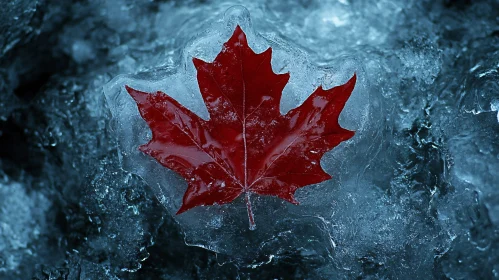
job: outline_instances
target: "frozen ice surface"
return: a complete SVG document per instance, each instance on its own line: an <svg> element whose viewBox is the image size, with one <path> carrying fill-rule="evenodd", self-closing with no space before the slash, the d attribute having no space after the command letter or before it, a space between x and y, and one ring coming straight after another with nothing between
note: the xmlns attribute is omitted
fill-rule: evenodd
<svg viewBox="0 0 499 280"><path fill-rule="evenodd" d="M18 182L10 181L3 177L0 181L0 277L7 279L14 276L19 277L23 277L22 267L27 267L26 272L33 272L35 269L35 264L38 263L38 258L46 258L48 255L44 243L50 240L50 230L47 226L47 222L50 218L49 210L51 203L46 196L37 191L29 191L27 187ZM58 255L55 249L51 254Z"/></svg>
<svg viewBox="0 0 499 280"><path fill-rule="evenodd" d="M272 65L276 73L289 72L291 77L284 93L288 100L283 100L283 104L292 103L293 108L298 105L294 100L301 102L323 83L327 88L343 83L355 73L363 75L362 70L354 61L345 63L344 69L321 69L311 64L303 51L281 42L273 42L259 36L253 29L248 10L241 6L231 8L225 12L224 19L216 23L201 36L187 46L183 51L180 65L176 67L178 71L167 73L157 81L155 75L144 73L138 78L131 76L120 76L109 83L104 90L114 121L114 129L116 133L121 162L125 170L138 174L155 190L159 200L170 213L174 214L180 207L187 184L171 171L167 170L153 159L138 150L139 146L148 142L152 134L137 110L137 106L131 97L125 90L125 84L142 91L153 92L162 90L196 113L207 119L206 109L202 104L196 78L192 57L196 57L206 61L212 61L222 48L221 43L227 41L237 25L241 26L247 35L250 46L259 54L272 45L273 52ZM238 199L236 203L219 206L200 207L175 216L184 232L188 244L195 245L237 258L252 261L260 256L262 249L271 254L265 243L286 232L295 232L292 228L304 226L309 222L309 217L301 220L299 216L322 215L323 211L317 209L327 210L329 201L323 200L322 204L316 201L310 205L315 210L307 212L307 203L298 208L287 203L264 197L253 197L258 230L250 233L244 225L246 221L246 209L242 199ZM360 79L357 83L358 88L349 102L348 114L344 114L345 122L352 125L348 129L357 129L356 143L371 141L363 134L369 115L369 94L362 91L366 86L366 79ZM302 239L295 239L286 246L303 247L307 250L306 231ZM309 196L324 197L323 190L318 190ZM345 151L343 158L354 158ZM339 153L349 145L337 148ZM333 185L320 184L323 189ZM289 240L279 241L285 244ZM329 167L332 163L324 163ZM344 164L349 165L348 159Z"/></svg>
<svg viewBox="0 0 499 280"><path fill-rule="evenodd" d="M0 279L108 279L499 279L499 74L498 1L341 0L283 1L136 1L128 0L88 1L15 1L0 6L0 177ZM339 121L344 127L356 130L356 136L327 154L321 163L334 179L297 191L298 207L269 197L255 198L256 231L248 231L245 205L239 200L225 206L201 207L175 217L186 183L172 172L159 167L150 159L137 153L136 146L147 141L149 133L121 88L126 83L142 90L167 92L196 113L208 118L193 75L192 56L212 60L232 31L236 21L247 31L250 47L259 52L270 46L275 48L272 62L275 72L290 72L291 80L284 92L281 110L285 112L301 103L316 85L330 87L345 82L355 71L360 80ZM224 16L227 9L242 3L248 11L235 10ZM163 195L152 181L165 185Z"/></svg>
<svg viewBox="0 0 499 280"><path fill-rule="evenodd" d="M33 27L31 22L35 16L35 14L39 1L33 1L17 0L4 3L0 8L0 15L2 19L0 23L0 52L4 54L21 42L27 36L32 32Z"/></svg>

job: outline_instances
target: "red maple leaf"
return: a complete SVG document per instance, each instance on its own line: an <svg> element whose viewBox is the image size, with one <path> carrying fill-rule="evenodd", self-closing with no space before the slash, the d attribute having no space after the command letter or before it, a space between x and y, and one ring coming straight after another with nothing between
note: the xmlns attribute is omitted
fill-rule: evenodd
<svg viewBox="0 0 499 280"><path fill-rule="evenodd" d="M271 67L272 48L257 55L248 45L245 34L238 25L232 36L212 63L193 58L200 90L210 116L209 120L202 119L163 92L147 93L125 86L128 92L136 102L142 118L147 122L152 132L152 139L146 144L139 147L141 151L154 158L162 165L175 171L187 180L188 186L183 198L183 203L177 215L197 206L229 203L244 193L251 229L255 226L250 199L250 193L275 196L298 205L294 197L295 191L299 188L324 181L332 178L320 167L320 160L324 153L353 136L354 132L341 128L337 120L356 83L356 74L345 84L328 90L318 87L303 104L284 115L280 113L279 107L282 91L289 79L289 73L275 74Z"/></svg>

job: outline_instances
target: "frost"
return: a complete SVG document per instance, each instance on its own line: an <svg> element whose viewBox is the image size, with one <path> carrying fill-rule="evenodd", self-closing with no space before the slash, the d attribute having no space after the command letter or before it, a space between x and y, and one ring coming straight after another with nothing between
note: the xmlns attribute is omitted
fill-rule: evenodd
<svg viewBox="0 0 499 280"><path fill-rule="evenodd" d="M29 264L27 256L31 256L36 253L36 248L38 240L47 232L45 215L50 206L50 202L44 195L37 192L28 193L25 187L17 182L7 182L1 179L0 184L0 277L3 273L16 274L20 266Z"/></svg>
<svg viewBox="0 0 499 280"><path fill-rule="evenodd" d="M499 192L496 184L499 179L499 95L497 1L341 0L280 1L134 1L130 0L88 1L6 1L0 8L0 194L0 279L130 279L408 279L495 279L499 277ZM121 87L126 83L143 90L163 90L206 119L207 114L198 91L191 62L193 55L211 62L237 22L247 29L250 46L259 53L269 46L275 47L272 63L275 72L291 72L291 80L284 93L281 109L284 113L303 101L313 88L321 84L328 88L346 81L354 70L360 81L340 118L341 125L356 130L357 135L319 162L334 179L298 192L299 207L265 197L253 202L259 229L248 233L244 202L201 209L186 216L174 217L186 182L136 152L136 144L145 142L149 136ZM119 169L123 166L140 174L152 173L156 184L146 184L139 178ZM111 120L112 113L130 117ZM159 193L157 183L170 186ZM239 8L227 9L242 3L247 10Z"/></svg>
<svg viewBox="0 0 499 280"><path fill-rule="evenodd" d="M183 53L182 64L178 66L179 71L167 73L158 80L148 78L145 72L139 80L133 76L122 76L115 79L105 87L104 92L115 121L114 130L116 131L121 162L125 170L138 174L151 186L155 189L160 201L168 201L164 206L173 215L180 207L187 184L155 161L138 150L138 146L148 141L150 132L148 127L140 116L136 104L124 90L126 85L148 92L159 90L167 93L195 112L203 114L206 109L199 100L200 93L197 83L195 70L189 57L196 52L204 59L211 61L222 47L220 43L227 40L236 24L240 25L248 36L249 44L257 49L266 49L268 43L253 30L248 11L242 7L234 7L225 12L224 21L215 24L206 32L210 40L200 37L186 47ZM262 220L263 225L257 234L249 234L241 224L244 219L239 210L241 199L235 205L229 204L221 206L199 207L182 214L174 216L183 229L189 244L195 245L234 257L251 260L260 254L259 244L265 241L268 236L281 234L282 228L272 226L272 220L276 219L276 214L284 220L288 215L288 208L294 207L281 203L274 215L262 210L258 220ZM326 83L336 85L342 81L331 77L340 75L331 70L321 71L309 63L303 51L289 46L283 42L271 44L275 54L272 63L273 68L286 61L299 60L304 64L288 64L280 72L290 71L292 79L287 92L296 96L303 96L305 89L309 95L319 85L313 85L322 80L310 80L311 76L303 75L299 66L305 67L305 73L318 72L323 75L330 74ZM277 203L272 198L256 198L263 206L266 201ZM359 113L353 110L348 116L352 119L359 118ZM355 72L355 65L350 65L349 76ZM357 98L357 102L364 103L367 99ZM206 227L206 220L211 225L218 226ZM248 239L248 235L253 235L253 239ZM306 213L306 206L301 209ZM362 80L359 87L363 87ZM368 107L362 103L363 108ZM286 231L291 229L284 227Z"/></svg>
<svg viewBox="0 0 499 280"><path fill-rule="evenodd" d="M38 1L30 1L18 0L16 1L11 1L0 7L0 16L2 19L0 22L0 53L4 54L13 48L18 44L32 31L30 22L34 16L34 15L37 10Z"/></svg>

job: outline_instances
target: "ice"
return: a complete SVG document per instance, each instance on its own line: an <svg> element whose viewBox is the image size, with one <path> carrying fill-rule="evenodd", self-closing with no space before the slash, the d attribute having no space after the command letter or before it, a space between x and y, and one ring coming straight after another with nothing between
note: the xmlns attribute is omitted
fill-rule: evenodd
<svg viewBox="0 0 499 280"><path fill-rule="evenodd" d="M0 51L3 55L20 43L33 32L33 27L31 22L37 10L37 1L11 1L0 7L0 15L3 20L0 23Z"/></svg>
<svg viewBox="0 0 499 280"><path fill-rule="evenodd" d="M32 36L35 31L36 26L33 25L36 21L31 22L37 9L37 1L10 1L9 3L5 3L0 8L0 16L3 20L0 21L0 58L5 57L7 53L17 45L22 43ZM6 67L0 67L0 89L4 94L3 98L0 99L0 119L6 119L13 109L19 106L19 101L16 96L5 93L11 91L12 84L16 84L15 77L15 73L13 73Z"/></svg>
<svg viewBox="0 0 499 280"><path fill-rule="evenodd" d="M18 182L9 181L6 177L0 180L0 277L5 277L9 278L9 275L23 276L20 272L20 267L24 266L28 266L30 271L34 271L34 265L38 257L47 257L41 254L40 247L43 247L43 242L50 230L47 226L48 211L51 206L50 200L40 192L28 192L27 188Z"/></svg>
<svg viewBox="0 0 499 280"><path fill-rule="evenodd" d="M0 278L10 279L172 279L494 279L499 279L499 192L497 186L499 172L498 1L366 1L362 0L294 1L143 1L119 0L97 1L17 1L7 1L0 9L0 191ZM270 197L253 197L257 230L248 232L246 208L241 199L225 206L201 207L175 217L186 183L180 178L139 153L135 147L147 141L149 133L123 90L124 83L146 91L163 90L204 118L209 118L199 94L191 61L192 55L211 61L238 22L243 26L251 47L258 52L274 47L273 71L291 73L291 80L284 92L280 111L285 112L300 104L320 84L328 88L345 82L355 72L360 80L339 121L343 127L355 130L357 135L327 154L320 163L334 179L298 190L299 207ZM165 186L160 193L157 182Z"/></svg>
<svg viewBox="0 0 499 280"><path fill-rule="evenodd" d="M221 43L229 38L236 25L240 25L246 33L251 47L257 52L261 52L270 46L273 48L272 66L277 73L289 72L291 76L290 81L283 93L285 97L281 109L283 113L297 106L321 84L328 88L344 83L356 72L362 77L364 71L355 60L341 61L344 65L333 68L320 69L312 64L304 51L280 41L265 40L254 31L248 10L240 6L231 8L225 12L224 20L215 24L200 37L187 45L182 54L181 65L175 67L179 70L168 73L157 79L155 74L142 74L139 78L132 76L119 76L109 83L104 90L114 121L114 129L117 136L121 162L125 170L138 174L155 190L158 198L169 212L174 214L180 207L186 184L171 172L166 170L154 160L139 151L138 146L148 142L151 136L148 127L140 116L135 103L125 90L125 84L143 91L154 92L160 90L167 93L202 117L208 119L206 109L202 103L191 58L196 57L211 62L221 49ZM288 231L295 232L285 223L275 222L293 215L306 211L306 205L295 211L295 207L270 198L256 198L255 206L259 229L257 233L250 233L242 226L245 222L245 208L240 198L234 205L200 207L174 217L179 223L184 231L188 245L195 245L237 258L252 260L258 258L261 253L260 244L264 244L270 238ZM368 147L367 141L371 141L364 135L369 117L369 92L364 92L367 87L365 79L361 78L342 120L348 128L358 130L355 140L338 148L336 152L344 159L353 158L352 153L344 152L351 145L357 144ZM314 205L315 209L326 209L329 202L325 200L322 204ZM266 202L275 206L275 212L260 210L272 206L265 206ZM296 220L295 227L308 223L308 218L303 221ZM321 184L323 188L330 188L335 185ZM332 169L330 165L338 161L324 164ZM349 165L351 161L345 161L344 165ZM313 212L320 216L322 212ZM296 249L301 246L295 243Z"/></svg>
<svg viewBox="0 0 499 280"><path fill-rule="evenodd" d="M82 40L73 43L71 51L73 59L77 62L79 63L83 63L90 60L95 58L95 53L90 43Z"/></svg>
<svg viewBox="0 0 499 280"><path fill-rule="evenodd" d="M499 74L498 70L499 64L498 60L499 56L499 51L491 50L484 50L483 56L478 57L474 63L474 65L469 71L470 79L465 82L470 83L471 90L462 93L462 108L467 112L475 114L479 114L485 112L490 112L497 111L497 106L499 98L499 88L497 81Z"/></svg>
<svg viewBox="0 0 499 280"><path fill-rule="evenodd" d="M415 79L419 82L423 82L426 84L432 84L440 71L442 61L441 60L441 54L436 45L423 38L416 38L406 43L408 44L397 54L408 72L404 74L406 78Z"/></svg>

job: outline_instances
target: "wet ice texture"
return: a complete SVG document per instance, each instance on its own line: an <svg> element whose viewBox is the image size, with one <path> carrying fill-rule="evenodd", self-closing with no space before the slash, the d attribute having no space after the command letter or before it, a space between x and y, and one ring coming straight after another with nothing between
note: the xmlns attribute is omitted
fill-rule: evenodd
<svg viewBox="0 0 499 280"><path fill-rule="evenodd" d="M322 164L333 180L303 189L296 196L303 205L297 207L265 197L254 202L258 227L268 231L248 236L244 205L239 202L228 205L226 213L210 208L204 225L192 217L180 217L180 227L187 232L187 241L225 252L217 256L183 245L180 229L152 198L150 190L137 178L119 169L113 133L109 128L106 104L100 89L105 83L122 73L137 82L136 87L145 90L164 90L203 116L203 105L194 80L164 80L166 76L194 69L178 67L189 64L191 55L211 60L227 37L229 28L224 32L208 32L237 1L178 1L137 3L129 0L76 2L48 1L14 1L18 6L2 5L1 31L0 86L0 166L8 180L1 183L1 193L26 204L15 215L9 203L3 220L18 237L0 235L0 241L15 261L10 267L3 261L0 274L15 279L35 271L35 279L84 277L98 279L139 278L276 278L412 278L499 279L498 255L499 195L497 186L499 165L498 8L496 1L370 1L356 0L283 2L278 0L244 3L252 16L253 30L248 41L258 52L271 45L281 49L272 61L276 71L289 71L296 79L286 88L281 110L286 111L303 101L312 88L322 83L328 87L343 82L356 70L361 80L340 121L344 127L357 130L357 136L325 157ZM248 270L243 266L216 265L253 250L260 252ZM57 242L44 242L32 232L26 233L23 228L41 228L39 237L48 232ZM169 171L161 170L180 194L184 183ZM49 204L52 210L37 212L29 222L21 217ZM237 241L252 242L250 249L238 250ZM11 222L17 219L27 225L21 229ZM19 24L5 23L17 15ZM63 252L51 258L41 258L53 252ZM227 234L230 227L242 234ZM181 92L168 91L185 87Z"/></svg>
<svg viewBox="0 0 499 280"><path fill-rule="evenodd" d="M261 53L271 45L273 49L273 71L281 73L290 72L291 77L286 89L288 102L295 108L298 104L288 97L300 100L307 95L303 92L310 94L324 82L326 87L336 86L347 81L339 75L350 78L354 73L363 71L353 63L344 69L348 74L342 72L335 73L330 70L318 68L310 63L304 53L287 45L283 42L277 43L266 41L253 30L248 11L242 7L233 7L226 12L223 21L214 24L207 32L208 36L201 36L187 46L183 52L181 64L177 66L178 70L156 80L145 74L138 78L122 76L115 79L103 89L115 122L114 128L116 132L121 161L125 170L138 174L154 189L160 201L172 214L177 212L180 207L187 184L171 171L166 169L153 159L138 150L139 146L148 142L151 137L151 132L138 112L137 106L131 97L125 90L125 84L142 91L153 92L160 90L167 93L187 107L206 118L206 108L200 106L200 93L192 60L193 56L206 61L212 61L222 48L221 43L227 41L233 32L237 24L241 26L247 35L250 45L257 53ZM233 257L252 261L260 256L260 248L275 237L303 224L298 216L325 215L316 209L328 209L327 204L312 203L315 211L307 211L307 205L297 208L288 203L254 195L251 200L255 200L255 213L258 230L250 233L246 226L246 210L241 198L235 203L221 206L199 207L175 217L184 231L188 244L200 246ZM368 116L366 110L370 94L357 91L357 95L351 99L349 113L344 116L350 124L349 129L358 129L366 124ZM286 246L307 248L306 233L304 237L294 240ZM365 83L361 79L358 83L358 89L365 88ZM363 139L362 131L358 131L357 142ZM319 196L323 190L318 190L314 196ZM269 254L273 249L265 249ZM303 221L309 222L307 217Z"/></svg>
<svg viewBox="0 0 499 280"><path fill-rule="evenodd" d="M43 256L37 256L37 246L40 246L39 239L43 240L43 236L47 234L46 221L47 211L50 206L49 200L42 194L38 192L28 192L24 186L18 182L10 182L3 180L0 183L0 275L8 275L7 272L20 276L19 269L20 265L29 265L33 266L37 257L45 257Z"/></svg>

